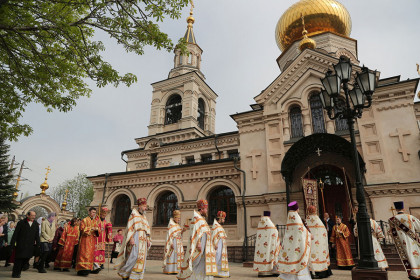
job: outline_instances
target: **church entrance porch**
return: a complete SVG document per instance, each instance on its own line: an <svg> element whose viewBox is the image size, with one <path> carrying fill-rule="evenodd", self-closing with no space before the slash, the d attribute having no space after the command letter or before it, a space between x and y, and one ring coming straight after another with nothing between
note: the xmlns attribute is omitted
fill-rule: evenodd
<svg viewBox="0 0 420 280"><path fill-rule="evenodd" d="M306 211L305 198L303 186L303 179L312 179L318 182L318 187L321 178L323 188L324 200L322 200L322 192L318 188L318 200L317 205L320 216L323 217L324 212L329 212L330 218L334 220L336 215L343 215L343 221L351 230L350 221L352 218L352 213L353 201L355 201L355 190L354 186L355 178L351 143L343 137L332 134L322 133L318 133L303 138L296 142L291 144L282 162L282 173L286 182L286 194L288 201L297 200L301 206L301 213L303 216ZM359 160L361 169L365 171L365 164L359 153ZM368 210L371 216L370 201L368 200Z"/></svg>
<svg viewBox="0 0 420 280"><path fill-rule="evenodd" d="M341 216L344 223L351 229L353 229L353 223L351 222L353 209L351 188L353 187L350 182L346 174L346 170L337 166L327 164L321 165L311 169L305 174L305 178L316 179L318 183L318 208L320 217L324 217L324 213L328 213L331 219L335 220L335 216ZM353 242L353 236L351 236L351 242Z"/></svg>

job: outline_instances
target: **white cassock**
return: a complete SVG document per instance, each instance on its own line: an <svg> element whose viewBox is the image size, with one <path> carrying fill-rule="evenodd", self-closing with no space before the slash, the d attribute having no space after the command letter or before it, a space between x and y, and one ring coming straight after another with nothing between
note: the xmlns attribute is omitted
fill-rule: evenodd
<svg viewBox="0 0 420 280"><path fill-rule="evenodd" d="M330 264L330 260L328 244L328 234L326 229L319 217L315 214L316 215L309 215L306 221L311 234L311 251L309 261L309 266L311 271L316 272L320 272L328 270Z"/></svg>
<svg viewBox="0 0 420 280"><path fill-rule="evenodd" d="M175 273L177 274L180 270L183 258L182 232L180 225L171 218L169 222L168 228L168 232L166 242L164 254L163 271L164 273L169 274Z"/></svg>
<svg viewBox="0 0 420 280"><path fill-rule="evenodd" d="M227 236L224 229L223 228L215 219L214 222L212 229L212 242L215 246L217 244L216 258L217 270L217 275L218 277L227 278L229 277L229 271L227 251L227 246L226 242Z"/></svg>
<svg viewBox="0 0 420 280"><path fill-rule="evenodd" d="M395 216L389 219L391 230L397 250L409 274L413 278L420 278L420 240L419 236L420 230L420 220L413 216L408 214L400 213Z"/></svg>
<svg viewBox="0 0 420 280"><path fill-rule="evenodd" d="M118 271L118 275L123 278L128 278L131 280L143 280L146 263L147 255L149 248L146 241L150 241L150 228L146 217L138 212L137 209L133 209L127 224L126 231L126 235L123 241L122 249L120 252L115 266ZM130 239L133 238L135 245L130 245Z"/></svg>
<svg viewBox="0 0 420 280"><path fill-rule="evenodd" d="M301 218L297 212L298 211L289 210L285 234L283 238L282 247L279 254L278 261L278 269L281 274L279 275L279 279L288 280L312 280L309 269L309 262L311 247L311 234L304 225Z"/></svg>
<svg viewBox="0 0 420 280"><path fill-rule="evenodd" d="M258 275L267 275L278 274L277 267L277 262L278 256L280 249L280 241L278 231L276 227L268 216L263 216L260 221L257 228L255 249L254 258L253 270L258 271Z"/></svg>
<svg viewBox="0 0 420 280"><path fill-rule="evenodd" d="M213 276L217 275L217 269L215 257L216 254L211 239L211 231L205 219L195 210L190 226L190 236L183 262L181 266L181 271L177 274L177 279L182 280L186 279L193 280L212 280ZM201 250L198 249L198 241L201 240Z"/></svg>
<svg viewBox="0 0 420 280"><path fill-rule="evenodd" d="M371 219L370 218L371 231L373 247L375 260L378 262L378 267L381 268L388 268L388 263L381 247L380 242L385 236L384 235L381 228L375 220ZM354 229L354 233L357 238L358 235L357 224L356 224Z"/></svg>

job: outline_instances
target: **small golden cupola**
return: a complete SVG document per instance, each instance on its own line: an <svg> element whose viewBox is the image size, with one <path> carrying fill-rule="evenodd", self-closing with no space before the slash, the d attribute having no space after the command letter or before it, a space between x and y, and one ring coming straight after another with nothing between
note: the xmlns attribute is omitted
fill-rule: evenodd
<svg viewBox="0 0 420 280"><path fill-rule="evenodd" d="M334 33L346 37L350 36L352 26L350 14L342 4L335 0L300 0L300 1L291 6L280 18L276 27L275 36L277 44L281 51L285 50L296 41L302 40L301 45L306 46L311 46L310 42L306 40L305 36L309 38L316 35L328 32ZM302 17L304 17L306 34L302 34Z"/></svg>
<svg viewBox="0 0 420 280"><path fill-rule="evenodd" d="M312 39L307 36L307 31L305 28L304 16L302 14L302 20L303 30L302 32L303 38L300 43L299 46L300 51L304 51L303 50L308 48L311 49L315 49L316 47L316 42Z"/></svg>

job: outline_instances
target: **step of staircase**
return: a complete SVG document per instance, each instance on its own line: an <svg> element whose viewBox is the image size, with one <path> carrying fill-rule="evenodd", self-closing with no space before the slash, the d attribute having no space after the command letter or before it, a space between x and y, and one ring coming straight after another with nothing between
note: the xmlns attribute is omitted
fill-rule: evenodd
<svg viewBox="0 0 420 280"><path fill-rule="evenodd" d="M405 269L403 265L396 249L394 245L383 245L382 249L387 260L389 268L387 269L390 271L405 271ZM359 263L358 262L358 256L356 248L354 244L351 244L351 249L353 257L355 264ZM331 259L331 269L336 269L338 268L335 257Z"/></svg>

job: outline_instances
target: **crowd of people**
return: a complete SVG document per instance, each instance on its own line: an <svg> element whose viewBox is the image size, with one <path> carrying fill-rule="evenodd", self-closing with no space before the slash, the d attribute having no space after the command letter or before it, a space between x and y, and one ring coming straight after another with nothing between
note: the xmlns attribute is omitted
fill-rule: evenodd
<svg viewBox="0 0 420 280"><path fill-rule="evenodd" d="M82 220L75 218L61 222L57 226L56 213L50 213L45 217L40 217L36 220L36 212L30 211L26 214L26 218L21 220L14 227L14 222L7 223L7 216L3 214L0 218L0 259L5 261L5 267L13 263L12 278L21 278L21 272L30 269L29 260L34 256L33 268L37 269L39 273L46 273L52 262L54 266L54 270L68 272L72 267L76 269L78 275L86 275L90 273L99 273L104 268L105 258L105 244L112 242L112 225L105 220L108 209L102 207L100 215L96 216L96 208L92 207L89 210L89 216Z"/></svg>
<svg viewBox="0 0 420 280"><path fill-rule="evenodd" d="M338 268L345 269L351 269L355 264L350 246L351 231L342 221L342 217L337 216L335 222L330 218L328 213L324 213L324 222L318 217L316 206L308 206L306 220L302 219L298 213L299 209L296 200L288 205L289 210L285 232L282 240L280 240L277 229L270 219L270 212L265 211L258 226L254 259L254 270L258 272L258 277L278 275L281 280L304 280L326 278L332 275L330 267L330 252L334 252ZM404 203L400 201L393 203L398 214L389 219L390 231L402 261L407 270L409 279L420 279L420 274L419 262L420 242L419 234L420 230L420 221L415 217L404 212ZM371 232L374 256L380 270L388 269L388 263L380 245L381 241L384 237L381 227L374 220L370 218ZM358 237L357 223L354 223L354 238Z"/></svg>
<svg viewBox="0 0 420 280"><path fill-rule="evenodd" d="M108 209L100 207L98 215L96 208L90 207L88 217L81 219L73 218L57 226L55 213L51 213L46 217L35 220L36 215L35 211L29 211L24 219L15 224L7 221L6 215L0 216L0 256L6 260L5 267L14 264L12 278L21 278L21 272L29 269L29 259L34 256L34 267L41 273L45 273L50 263L54 262L54 270L69 271L71 267L75 268L78 275L86 276L90 273L99 273L104 267L105 259L110 258L111 264L116 257L115 269L122 279L143 279L146 268L148 252L152 244L150 226L145 215L147 200L141 197L138 201L138 208L134 208L130 215L125 232L118 230L116 235L112 237L112 224L105 219ZM308 206L305 219L300 218L298 203L294 201L288 205L287 223L283 237L281 239L277 228L271 220L269 211L264 211L257 229L253 269L258 273L258 277L278 275L283 280L304 280L326 278L332 275L330 267L330 252L334 251L338 268L351 268L355 265L350 247L350 235L359 236L356 223L353 234L343 222L341 217L337 216L334 223L326 212L323 221L318 217L316 206ZM227 236L223 226L226 216L225 212L219 210L212 226L207 223L208 204L207 200L199 200L191 218L181 227L181 211L175 210L169 222L166 243L164 249L162 273L175 275L178 280L210 280L214 277L226 278L230 277L227 249ZM419 261L420 243L420 221L415 217L404 212L403 202L394 202L397 214L389 219L392 237L410 279L418 279L420 275ZM378 267L384 270L389 267L379 241L385 236L378 224L371 218L371 232L374 254ZM111 255L107 257L105 244L114 242ZM183 238L185 231L189 234L187 239ZM183 245L187 246L185 252Z"/></svg>

